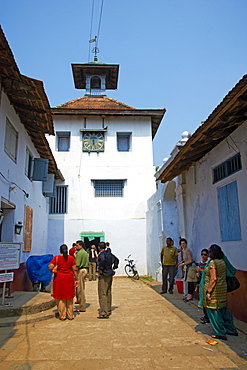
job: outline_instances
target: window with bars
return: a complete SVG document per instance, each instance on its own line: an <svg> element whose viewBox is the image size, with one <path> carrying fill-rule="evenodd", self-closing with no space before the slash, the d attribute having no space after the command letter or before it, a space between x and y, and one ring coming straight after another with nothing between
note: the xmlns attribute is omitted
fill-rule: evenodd
<svg viewBox="0 0 247 370"><path fill-rule="evenodd" d="M237 154L230 158L214 168L213 171L213 182L215 183L225 178L238 171L242 169L241 157L240 153L237 153Z"/></svg>
<svg viewBox="0 0 247 370"><path fill-rule="evenodd" d="M94 180L95 197L123 197L124 180Z"/></svg>
<svg viewBox="0 0 247 370"><path fill-rule="evenodd" d="M50 198L50 214L63 214L67 213L67 196L68 186L56 186L55 196L54 198Z"/></svg>

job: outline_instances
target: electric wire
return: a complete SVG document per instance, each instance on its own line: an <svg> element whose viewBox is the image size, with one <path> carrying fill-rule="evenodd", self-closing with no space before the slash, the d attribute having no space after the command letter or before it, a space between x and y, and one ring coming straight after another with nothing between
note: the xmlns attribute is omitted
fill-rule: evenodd
<svg viewBox="0 0 247 370"><path fill-rule="evenodd" d="M14 182L9 180L0 172L0 174L4 180L8 182L9 184L14 185L24 193L27 198L29 197L29 194L27 192Z"/></svg>
<svg viewBox="0 0 247 370"><path fill-rule="evenodd" d="M101 25L101 21L102 17L103 9L104 0L102 0L101 7L99 22L98 29L97 37L96 42L96 46L97 48L99 37L100 29Z"/></svg>
<svg viewBox="0 0 247 370"><path fill-rule="evenodd" d="M93 39L92 38L92 30L93 24L94 8L94 0L92 0L92 7L91 18L90 33L89 40ZM89 41L89 46L88 59L88 63L90 59L91 46L91 44Z"/></svg>
<svg viewBox="0 0 247 370"><path fill-rule="evenodd" d="M97 36L94 37L96 38L95 45L95 49L97 49L98 45L98 43L100 32L102 16L103 10L104 0L102 0L101 3L100 15L99 16L98 29ZM92 8L91 15L90 30L90 34L89 39L90 40L92 40L92 34L93 24L94 14L95 2L96 1L92 0ZM88 58L88 62L90 61L91 43L90 41L89 42Z"/></svg>

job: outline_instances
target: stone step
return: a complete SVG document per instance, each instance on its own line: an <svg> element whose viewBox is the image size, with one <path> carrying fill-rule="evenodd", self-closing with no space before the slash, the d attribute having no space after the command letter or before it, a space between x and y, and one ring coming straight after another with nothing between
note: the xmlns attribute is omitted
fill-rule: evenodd
<svg viewBox="0 0 247 370"><path fill-rule="evenodd" d="M27 315L23 314L20 316L14 316L10 317L0 318L0 327L8 327L13 326L33 323L50 319L57 317L58 317L58 312L56 308L52 308L47 310L35 313L29 314Z"/></svg>
<svg viewBox="0 0 247 370"><path fill-rule="evenodd" d="M19 317L23 315L25 316L46 311L54 307L55 305L55 300L51 297L50 293L38 292L31 292L15 291L11 297L5 297L4 301L4 305L0 305L0 317L5 319L9 317Z"/></svg>

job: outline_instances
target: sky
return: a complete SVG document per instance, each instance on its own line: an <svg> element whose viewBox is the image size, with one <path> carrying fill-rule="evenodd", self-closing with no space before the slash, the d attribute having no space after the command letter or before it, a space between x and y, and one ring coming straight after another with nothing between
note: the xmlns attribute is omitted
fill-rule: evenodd
<svg viewBox="0 0 247 370"><path fill-rule="evenodd" d="M101 0L0 0L0 23L11 48L20 71L24 75L43 81L48 99L52 107L83 96L86 91L75 89L72 74L71 64L93 62L93 54L89 49L89 39L98 34L99 62L120 65L118 89L106 91L109 97L136 108L151 109L166 108L166 113L153 141L155 166L161 166L164 158L169 157L172 150L180 139L183 131L188 131L192 134L211 113L227 94L246 73L247 53L247 29L246 24L247 0L103 0L103 8Z"/></svg>

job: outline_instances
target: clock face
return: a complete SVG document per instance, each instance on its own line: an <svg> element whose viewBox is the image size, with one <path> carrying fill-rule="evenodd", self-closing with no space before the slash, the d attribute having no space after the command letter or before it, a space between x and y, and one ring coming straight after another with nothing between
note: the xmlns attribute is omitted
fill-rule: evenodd
<svg viewBox="0 0 247 370"><path fill-rule="evenodd" d="M87 151L88 152L93 151L95 152L104 151L104 134L103 134L100 132L88 132L83 135L83 151Z"/></svg>

